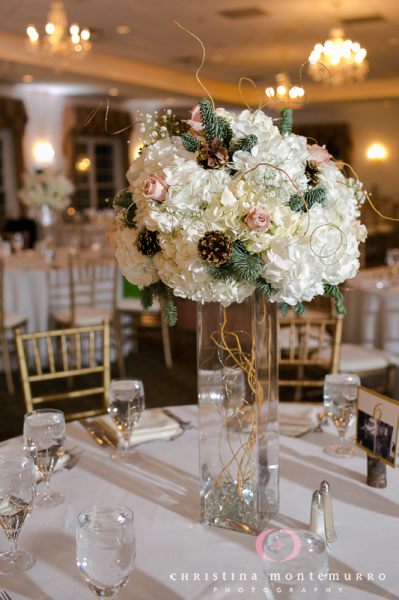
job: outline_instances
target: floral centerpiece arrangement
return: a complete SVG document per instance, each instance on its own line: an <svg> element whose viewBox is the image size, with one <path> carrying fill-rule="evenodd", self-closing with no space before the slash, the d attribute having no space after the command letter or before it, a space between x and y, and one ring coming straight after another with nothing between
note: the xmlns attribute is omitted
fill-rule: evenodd
<svg viewBox="0 0 399 600"><path fill-rule="evenodd" d="M54 169L50 168L45 169L23 174L23 183L18 192L19 199L29 208L40 208L46 204L51 210L60 211L66 209L70 204L70 198L74 188L73 184L65 175Z"/></svg>
<svg viewBox="0 0 399 600"><path fill-rule="evenodd" d="M203 302L216 301L227 307L233 302L241 302L258 288L274 302L278 302L285 315L291 306L300 314L304 309L302 303L318 295L333 296L339 313L345 313L338 284L355 276L359 266L359 241L365 241L366 229L359 221L359 207L364 196L359 182L347 180L326 149L314 144L310 146L305 138L292 133L292 112L288 107L282 110L279 129L261 110L245 110L239 114L214 107L210 100L204 99L191 112L191 119L178 122L168 110L163 116L147 116L141 130L145 136L140 156L133 162L127 174L130 186L115 197L114 204L117 214L114 230L117 260L125 277L140 288L143 308L150 308L154 297L158 297L165 310L169 324L176 322L174 296Z"/></svg>

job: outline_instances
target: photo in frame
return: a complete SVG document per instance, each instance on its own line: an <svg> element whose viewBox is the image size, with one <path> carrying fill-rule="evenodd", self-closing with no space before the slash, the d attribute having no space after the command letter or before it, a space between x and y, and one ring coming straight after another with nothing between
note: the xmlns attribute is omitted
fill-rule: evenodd
<svg viewBox="0 0 399 600"><path fill-rule="evenodd" d="M396 464L397 445L397 441L399 425L399 402L360 386L358 390L357 420L356 445L364 450L369 454L378 458L385 463L394 468Z"/></svg>

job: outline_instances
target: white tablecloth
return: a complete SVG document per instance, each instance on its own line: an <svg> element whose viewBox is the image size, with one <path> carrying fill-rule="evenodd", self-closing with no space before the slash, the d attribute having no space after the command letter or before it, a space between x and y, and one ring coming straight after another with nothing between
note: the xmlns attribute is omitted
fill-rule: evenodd
<svg viewBox="0 0 399 600"><path fill-rule="evenodd" d="M98 447L79 423L67 424L68 446L78 445L86 450L78 465L72 471L53 476L52 488L64 493L67 501L58 508L47 510L35 509L22 530L19 543L21 549L30 549L36 553L37 562L33 570L25 575L1 578L0 589L6 589L14 600L89 600L94 597L82 580L75 564L75 532L77 516L82 509L94 504L124 504L134 510L137 539L137 562L131 579L118 598L122 600L235 600L239 598L269 599L262 590L265 586L262 574L263 561L255 551L255 536L199 525L198 434L195 429L186 431L183 436L172 442L155 442L138 447L135 465L127 465L111 462L108 449ZM307 528L309 523L311 494L325 478L330 482L333 496L333 509L338 540L333 543L329 561L330 571L338 574L340 580L323 585L332 591L325 593L325 598L351 600L370 600L380 598L399 598L398 541L399 491L398 470L388 469L388 488L381 490L370 488L365 484L366 458L362 452L353 459L334 459L323 453L323 447L337 440L337 432L330 430L324 434L312 433L300 438L281 437L281 495L280 512L270 526ZM191 406L171 409L182 418L196 422L197 407ZM314 583L304 582L303 598L312 598ZM0 537L0 550L6 549L6 537ZM237 581L241 572L247 574L247 582ZM362 574L362 580L356 581L356 573ZM345 573L351 575L351 581L345 581ZM367 581L367 573L373 575L373 580Z"/></svg>

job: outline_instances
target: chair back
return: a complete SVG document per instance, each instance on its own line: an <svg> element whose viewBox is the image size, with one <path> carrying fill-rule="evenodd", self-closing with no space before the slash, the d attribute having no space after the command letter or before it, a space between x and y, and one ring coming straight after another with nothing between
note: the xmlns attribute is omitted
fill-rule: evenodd
<svg viewBox="0 0 399 600"><path fill-rule="evenodd" d="M1 332L4 328L4 262L2 258L0 258L0 330Z"/></svg>
<svg viewBox="0 0 399 600"><path fill-rule="evenodd" d="M27 412L32 411L36 405L46 402L101 394L103 401L100 409L72 414L67 416L68 420L87 417L106 412L108 389L110 381L110 332L109 321L105 320L102 325L91 326L35 333L21 334L20 330L16 330L16 343L25 403ZM102 385L90 388L75 390L42 396L32 396L32 383L86 375L95 373L102 374ZM100 365L96 360L96 333L102 334L102 360ZM89 346L89 358L87 366L81 359L85 349L82 346L82 340L88 337ZM33 374L29 374L28 359L33 353L35 369ZM56 357L57 348L60 349L61 359L58 364ZM47 358L43 351L39 354L39 344L42 349L44 345L47 350ZM42 365L48 361L48 369Z"/></svg>
<svg viewBox="0 0 399 600"><path fill-rule="evenodd" d="M298 373L297 379L284 380L280 378L279 386L308 387L322 387L325 379L304 379L304 367L320 367L326 373L334 373L338 372L339 359L342 331L343 317L339 315L327 318L320 317L310 318L303 317L289 318L281 318L278 322L278 354L279 366L296 368ZM331 347L331 352L328 358L321 357L321 351L327 347Z"/></svg>
<svg viewBox="0 0 399 600"><path fill-rule="evenodd" d="M69 269L71 324L74 325L76 312L80 309L101 308L105 308L115 313L116 309L118 274L118 270L115 258L110 259L108 258L99 259L89 258L81 258L77 259L71 255L69 258Z"/></svg>

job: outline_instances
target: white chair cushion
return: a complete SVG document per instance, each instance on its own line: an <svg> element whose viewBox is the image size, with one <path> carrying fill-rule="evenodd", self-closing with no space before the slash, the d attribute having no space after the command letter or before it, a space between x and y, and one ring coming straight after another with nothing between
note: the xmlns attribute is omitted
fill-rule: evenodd
<svg viewBox="0 0 399 600"><path fill-rule="evenodd" d="M78 309L75 313L75 326L79 327L84 326L88 326L101 324L104 319L112 320L112 311L107 309L95 308L88 308L86 309ZM53 313L53 318L60 323L68 326L71 322L71 316L70 312L64 311Z"/></svg>
<svg viewBox="0 0 399 600"><path fill-rule="evenodd" d="M339 372L351 372L357 373L370 371L387 368L390 365L399 365L399 356L394 355L379 349L369 348L360 345L350 344L341 344L339 367ZM326 348L320 353L320 357L324 359L329 360L331 356L331 348Z"/></svg>
<svg viewBox="0 0 399 600"><path fill-rule="evenodd" d="M27 320L26 316L24 314L16 312L10 312L4 314L4 327L7 328L12 328L17 327Z"/></svg>
<svg viewBox="0 0 399 600"><path fill-rule="evenodd" d="M119 300L117 304L117 309L122 312L160 312L161 308L159 302L154 301L150 311L144 311L141 305L139 298L124 298Z"/></svg>

